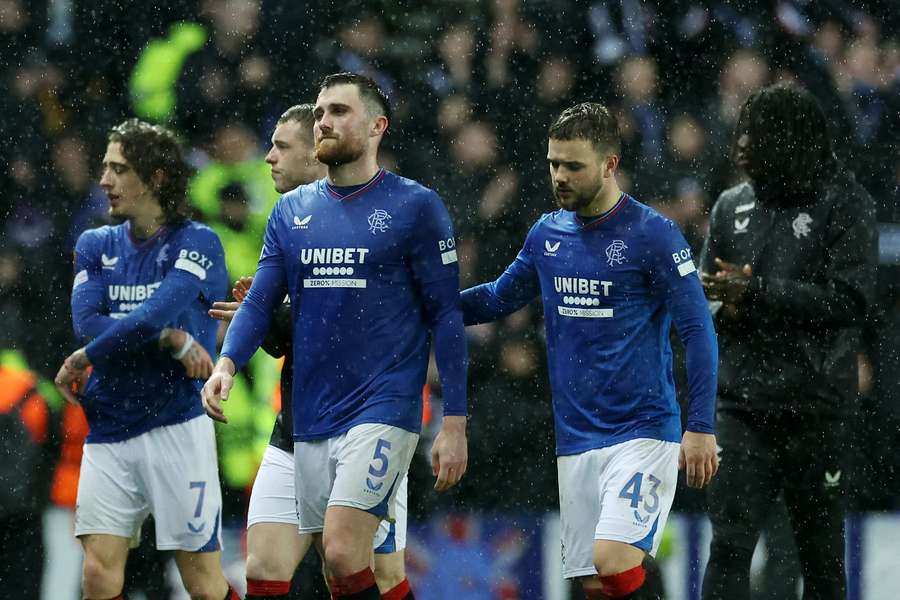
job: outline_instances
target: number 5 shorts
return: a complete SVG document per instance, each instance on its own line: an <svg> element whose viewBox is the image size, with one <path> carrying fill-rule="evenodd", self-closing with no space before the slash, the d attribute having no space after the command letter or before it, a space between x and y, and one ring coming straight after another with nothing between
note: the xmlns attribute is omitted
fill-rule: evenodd
<svg viewBox="0 0 900 600"><path fill-rule="evenodd" d="M557 457L561 520L563 577L570 578L596 574L593 559L593 544L595 540L611 540L630 544L653 556L658 548L675 493L680 444L651 439L635 439L608 447L588 451L577 455Z"/></svg>
<svg viewBox="0 0 900 600"><path fill-rule="evenodd" d="M270 444L266 450L255 480L252 489L248 513L248 528L260 523L279 523L299 527L295 489L295 464L293 452L287 452ZM395 500L396 522L381 521L377 530L373 546L375 553L386 554L406 549L407 497L408 478L404 476L399 485Z"/></svg>
<svg viewBox="0 0 900 600"><path fill-rule="evenodd" d="M388 425L374 423L357 425L345 433L328 439L294 443L295 485L297 497L300 533L322 532L324 525L326 508L330 506L345 506L360 509L390 522L395 520L395 499L401 483L406 475L419 438L418 434Z"/></svg>
<svg viewBox="0 0 900 600"><path fill-rule="evenodd" d="M75 535L104 534L133 538L149 513L154 515L157 549L202 552L221 550L221 495L213 423L207 416L203 415L182 423L159 427L121 442L85 444L81 467L76 506Z"/></svg>

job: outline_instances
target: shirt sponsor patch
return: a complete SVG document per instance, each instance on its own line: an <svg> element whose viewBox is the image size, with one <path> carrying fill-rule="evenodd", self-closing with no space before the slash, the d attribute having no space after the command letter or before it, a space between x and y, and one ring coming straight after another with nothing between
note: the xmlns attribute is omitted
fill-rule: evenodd
<svg viewBox="0 0 900 600"><path fill-rule="evenodd" d="M442 264L446 265L457 261L457 253L455 249L444 252L441 254Z"/></svg>
<svg viewBox="0 0 900 600"><path fill-rule="evenodd" d="M303 279L304 288L366 288L366 279Z"/></svg>
<svg viewBox="0 0 900 600"><path fill-rule="evenodd" d="M558 312L561 316L589 318L613 318L613 308L596 308L592 309L586 308L575 308L563 306L558 306Z"/></svg>
<svg viewBox="0 0 900 600"><path fill-rule="evenodd" d="M88 272L85 270L81 270L75 275L73 283L73 290L79 286L85 283L89 280Z"/></svg>
<svg viewBox="0 0 900 600"><path fill-rule="evenodd" d="M691 259L690 259L685 262L680 263L677 268L678 268L679 275L683 277L696 271L695 265Z"/></svg>
<svg viewBox="0 0 900 600"><path fill-rule="evenodd" d="M174 268L184 270L194 275L200 279L205 280L207 276L207 271L198 264L186 258L178 258L174 264Z"/></svg>

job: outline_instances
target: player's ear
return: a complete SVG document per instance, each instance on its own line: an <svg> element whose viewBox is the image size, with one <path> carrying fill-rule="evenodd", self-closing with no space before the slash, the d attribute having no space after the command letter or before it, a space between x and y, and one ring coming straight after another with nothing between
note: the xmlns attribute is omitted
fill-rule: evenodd
<svg viewBox="0 0 900 600"><path fill-rule="evenodd" d="M386 116L383 115L376 117L372 125L371 134L373 137L383 135L385 134L389 126L389 122Z"/></svg>
<svg viewBox="0 0 900 600"><path fill-rule="evenodd" d="M605 158L604 165L604 177L609 177L614 176L618 168L620 160L619 156L614 154L610 154Z"/></svg>

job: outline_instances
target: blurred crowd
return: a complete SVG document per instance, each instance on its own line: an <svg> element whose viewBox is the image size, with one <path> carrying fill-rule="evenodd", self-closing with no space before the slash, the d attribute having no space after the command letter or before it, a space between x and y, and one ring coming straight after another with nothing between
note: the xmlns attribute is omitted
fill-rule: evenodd
<svg viewBox="0 0 900 600"><path fill-rule="evenodd" d="M135 3L118 0L0 0L0 314L0 350L14 351L38 376L49 379L74 347L70 323L71 252L79 232L106 219L106 200L98 185L99 165L110 127L133 115L171 127L183 137L197 172L189 192L198 218L211 224L224 240L231 278L252 273L261 245L259 229L277 197L263 159L277 117L292 104L313 101L324 74L353 70L373 77L389 95L395 115L382 147L381 164L439 191L454 218L464 287L496 277L513 258L535 217L554 208L545 161L547 127L563 108L585 99L608 104L620 116L625 142L620 181L624 189L677 221L698 253L703 241L709 211L718 194L741 178L731 163L731 136L741 104L752 90L778 80L794 80L813 91L834 121L839 155L878 202L880 223L896 222L900 180L900 14L892 0L749 1L431 0L420 1L281 2L276 0L181 0ZM549 395L538 306L531 306L498 324L470 329L470 472L452 495L438 499L431 491L428 467L412 468L412 515L442 505L493 510L546 510L557 505ZM886 264L881 270L882 312L872 318L868 352L860 355L860 414L861 508L900 508L897 424L900 420L900 334L896 268ZM231 429L227 443L253 449L222 460L235 518L241 518L245 490L272 424L250 416L246 433ZM250 400L268 404L276 378L265 368L248 376ZM435 382L431 395L436 405L441 393Z"/></svg>

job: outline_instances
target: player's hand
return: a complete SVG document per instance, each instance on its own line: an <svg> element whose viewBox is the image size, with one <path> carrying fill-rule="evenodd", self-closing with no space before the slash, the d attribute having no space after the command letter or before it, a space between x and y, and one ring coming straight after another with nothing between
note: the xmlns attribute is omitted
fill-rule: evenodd
<svg viewBox="0 0 900 600"><path fill-rule="evenodd" d="M78 350L65 359L54 380L56 386L66 401L74 405L80 405L77 396L78 392L82 389L86 381L87 370L91 365L83 348Z"/></svg>
<svg viewBox="0 0 900 600"><path fill-rule="evenodd" d="M160 335L160 346L171 353L175 359L182 363L189 378L204 379L208 378L212 372L213 364L211 357L206 349L184 330L173 328L164 328ZM188 348L184 350L186 344L190 344Z"/></svg>
<svg viewBox="0 0 900 600"><path fill-rule="evenodd" d="M436 437L432 447L431 454L433 474L437 477L434 489L438 491L444 491L454 486L462 478L467 468L467 450L466 427L467 416L444 416L440 432Z"/></svg>
<svg viewBox="0 0 900 600"><path fill-rule="evenodd" d="M208 416L213 419L225 423L229 422L224 414L221 402L226 401L233 386L233 378L235 370L234 364L228 357L223 357L217 363L211 375L204 385L201 391L201 398L203 407Z"/></svg>
<svg viewBox="0 0 900 600"><path fill-rule="evenodd" d="M746 294L753 272L752 267L748 264L741 266L716 258L715 262L719 270L715 274L703 273L701 279L706 296L711 300L719 300L728 305L739 305Z"/></svg>
<svg viewBox="0 0 900 600"><path fill-rule="evenodd" d="M232 294L236 301L239 303L243 301L249 291L253 281L253 277L247 276L243 276L236 281L232 290Z"/></svg>
<svg viewBox="0 0 900 600"><path fill-rule="evenodd" d="M680 452L679 463L679 469L685 469L688 486L692 488L701 488L706 486L711 480L718 470L718 464L717 445L715 435L686 431L683 436Z"/></svg>
<svg viewBox="0 0 900 600"><path fill-rule="evenodd" d="M233 302L213 302L213 308L208 311L209 316L221 321L227 322L231 322L240 305L240 301L235 301Z"/></svg>

